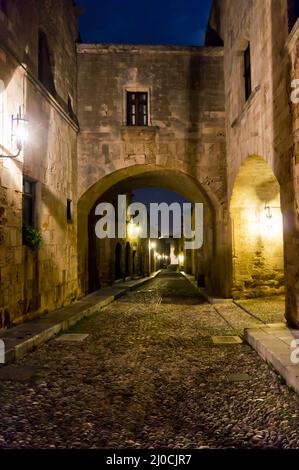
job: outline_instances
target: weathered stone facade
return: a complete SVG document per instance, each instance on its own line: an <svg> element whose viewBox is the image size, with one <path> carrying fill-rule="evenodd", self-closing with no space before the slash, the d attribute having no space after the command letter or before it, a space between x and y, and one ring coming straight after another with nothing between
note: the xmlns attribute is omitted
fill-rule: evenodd
<svg viewBox="0 0 299 470"><path fill-rule="evenodd" d="M298 227L296 211L296 202L298 190L296 175L296 147L293 142L296 138L296 107L291 104L291 79L295 78L296 70L295 58L298 53L298 42L295 38L299 23L293 24L298 15L296 2L284 0L247 1L239 0L215 0L210 22L224 43L224 61L226 120L227 169L228 195L231 205L231 215L237 229L241 221L235 216L236 202L234 195L238 185L238 176L247 163L248 158L256 158L256 166L252 165L243 186L244 193L249 186L255 194L255 204L252 199L244 202L243 208L254 208L262 213L264 205L272 206L275 212L280 205L283 216L284 267L286 290L286 316L291 323L298 325L299 312L298 299ZM262 244L259 249L253 248L250 254L246 251L234 260L235 264L244 265L244 257L256 256L256 263L262 266L264 258L277 258L271 265L277 273L269 277L270 285L265 282L269 268L261 277L255 268L248 268L243 279L243 286L247 291L246 295L252 294L252 286L257 293L280 289L279 275L282 271L274 239L270 237L266 244ZM248 100L245 99L243 70L244 51L250 43L252 93ZM265 194L267 190L267 179L271 178L268 169L270 169L278 184L277 189L272 184L272 192ZM256 170L264 191L258 191ZM234 239L240 241L240 230L234 232ZM261 169L261 160L268 165ZM294 124L292 130L292 115Z"/></svg>
<svg viewBox="0 0 299 470"><path fill-rule="evenodd" d="M206 276L208 288L221 296L228 295L227 273L229 269L229 240L227 228L227 205L224 118L224 94L223 81L218 78L223 76L223 63L222 50L217 48L160 46L88 45L78 45L78 116L80 124L78 147L79 235L79 279L82 292L86 291L88 283L87 274L88 244L85 218L101 194L119 183L132 180L134 186L158 185L178 191L192 201L205 203L205 245L203 250L201 268ZM148 92L149 99L149 125L141 127L126 126L126 93L131 90Z"/></svg>
<svg viewBox="0 0 299 470"><path fill-rule="evenodd" d="M298 236L299 174L299 103L291 101L292 81L299 78L299 25L296 1L289 0L214 0L209 23L205 47L142 46L78 44L76 49L77 29L76 7L71 0L17 0L7 3L7 11L0 11L0 154L13 153L10 117L18 112L20 106L29 119L29 141L17 159L0 158L0 328L67 303L97 287L129 274L143 274L150 270L147 244L140 245L126 270L126 247L130 240L96 241L94 234L94 207L101 200L113 200L116 194L128 194L136 187L157 186L178 192L192 202L204 202L204 247L197 252L185 253L185 271L194 273L210 294L223 297L248 297L282 293L286 287L286 315L289 323L299 327L299 251ZM22 242L23 179L35 182L35 225L40 229L44 242L38 253L33 253ZM127 126L126 92L144 92L148 94L148 126ZM251 92L245 97L244 55L250 45ZM72 220L67 220L67 200L72 204Z"/></svg>
<svg viewBox="0 0 299 470"><path fill-rule="evenodd" d="M77 20L72 1L49 0L41 2L36 0L20 1L7 2L6 11L0 11L0 77L1 87L0 110L1 154L12 155L11 128L11 115L16 115L20 107L29 120L29 137L21 154L17 159L0 158L0 265L1 281L0 304L0 328L24 320L33 314L56 308L73 300L77 294L76 204L77 198L77 178L76 139L78 126L69 112L67 104L70 96L76 106L76 57L75 42L77 38ZM22 207L23 177L35 182L35 206L34 213L35 225L40 229L44 243L38 252L34 253L22 243ZM38 79L38 66L39 56L38 45L39 31L43 32L48 40L55 89L50 92ZM73 201L73 223L67 223L66 214L67 198Z"/></svg>

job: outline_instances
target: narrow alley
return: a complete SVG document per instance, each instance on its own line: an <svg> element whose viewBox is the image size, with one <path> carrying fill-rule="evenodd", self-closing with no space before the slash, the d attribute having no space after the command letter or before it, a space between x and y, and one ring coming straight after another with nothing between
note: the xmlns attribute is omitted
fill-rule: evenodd
<svg viewBox="0 0 299 470"><path fill-rule="evenodd" d="M233 303L210 305L201 298L197 290L180 274L169 269L162 271L158 277L114 302L88 319L81 322L68 332L89 335L83 342L63 342L56 338L22 359L13 367L29 372L23 381L0 380L1 421L0 426L0 447L5 448L175 448L298 448L299 398L286 386L275 372L245 343L227 344L215 344L215 336L241 336L245 327L269 321L282 321L278 310L270 315L263 311L250 315Z"/></svg>

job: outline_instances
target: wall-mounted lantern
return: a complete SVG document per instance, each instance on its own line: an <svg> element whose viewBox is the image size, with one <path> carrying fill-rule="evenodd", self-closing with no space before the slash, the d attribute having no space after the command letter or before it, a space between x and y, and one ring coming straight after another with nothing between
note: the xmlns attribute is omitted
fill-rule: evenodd
<svg viewBox="0 0 299 470"><path fill-rule="evenodd" d="M18 112L16 116L12 115L11 122L11 140L13 148L16 148L17 153L10 155L0 155L0 158L17 158L20 154L23 149L25 141L26 141L28 124L28 120L22 112L21 107L20 107Z"/></svg>
<svg viewBox="0 0 299 470"><path fill-rule="evenodd" d="M265 218L263 224L266 229L266 230L271 231L273 225L272 221L273 217L273 215L271 211L271 207L269 205L265 205L264 211L264 216Z"/></svg>

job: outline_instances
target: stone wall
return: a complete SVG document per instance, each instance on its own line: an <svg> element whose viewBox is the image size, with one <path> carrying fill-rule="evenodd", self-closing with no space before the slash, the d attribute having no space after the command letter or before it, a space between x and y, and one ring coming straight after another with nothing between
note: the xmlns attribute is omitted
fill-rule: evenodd
<svg viewBox="0 0 299 470"><path fill-rule="evenodd" d="M78 113L80 124L80 134L78 144L78 179L80 224L79 231L79 279L82 291L86 291L87 230L83 219L103 192L120 181L139 176L143 185L151 184L156 185L158 180L161 186L180 192L180 175L184 176L186 182L182 187L188 198L205 204L207 238L205 248L207 269L214 269L214 274L206 276L210 279L209 288L222 295L228 295L227 275L229 271L229 235L226 229L227 211L226 167L224 121L223 57L221 48L154 46L90 45L78 45ZM126 93L128 91L147 91L149 96L149 127L127 127L126 122ZM192 191L193 184L197 184L197 189ZM151 181L146 175L151 171ZM217 266L211 267L212 259Z"/></svg>
<svg viewBox="0 0 299 470"><path fill-rule="evenodd" d="M288 285L287 308L290 313L290 323L298 327L299 323L299 286L298 282L299 276L299 246L298 242L299 234L299 98L299 89L298 82L295 83L296 87L294 87L294 80L299 80L299 19L292 30L287 42L286 47L288 58L288 74L289 81L288 91L290 98L295 91L294 98L290 100L289 105L292 121L291 126L292 146L290 156L289 183L288 189L285 195L286 200L285 203L287 208L285 225L286 229L285 244L285 253Z"/></svg>
<svg viewBox="0 0 299 470"><path fill-rule="evenodd" d="M257 157L265 162L264 173L269 168L279 185L280 195L274 205L281 206L284 222L284 243L285 269L287 288L287 298L294 297L292 282L293 270L288 261L288 251L290 247L288 242L289 230L288 220L293 210L290 205L292 194L290 175L292 163L291 117L289 103L289 66L285 47L288 36L288 6L286 0L266 0L262 2L258 0L215 0L214 7L213 24L224 43L224 63L226 118L227 156L227 177L229 199L233 195L238 177L248 158ZM249 291L246 295L250 295L250 285L258 292L264 293L265 281L268 271L265 265L264 280L260 274L260 283L251 276L255 268L244 270L244 249L247 253L250 245L250 235L244 237L239 229L240 223L232 206L231 215L234 228L234 239L237 244L241 237L248 246L241 251L233 261L237 270L243 266L243 286L249 286ZM248 172L243 189L246 193L246 185L255 188L255 209L259 211L259 218L264 213L265 207L272 200L257 192L254 173ZM245 100L244 64L244 51L250 42L252 93L248 100ZM253 248L251 253L258 265L262 266L266 259L276 258L276 241L272 240L272 250L265 251L267 244L263 244L257 249ZM290 318L297 315L287 300L286 314ZM252 199L245 204L249 208L253 206ZM275 273L268 281L275 283ZM219 14L218 21L215 20L215 11ZM281 263L277 263L279 272ZM297 257L293 257L293 264ZM254 225L254 216L251 223ZM235 253L236 246L232 249ZM241 289L239 284L239 295Z"/></svg>
<svg viewBox="0 0 299 470"><path fill-rule="evenodd" d="M0 158L0 328L23 320L37 313L56 308L75 299L77 292L77 248L76 227L77 179L76 142L78 127L67 105L70 95L76 112L76 54L77 24L76 13L71 0L23 1L8 2L7 16L0 10L0 154L12 154L14 150L11 140L11 115L16 114L21 106L29 121L27 142L18 159ZM36 182L35 209L35 225L40 229L44 245L36 254L22 244L22 204L23 176ZM40 28L47 35L56 92L52 94L38 81L38 32ZM67 223L66 216L67 199L73 200L73 223Z"/></svg>

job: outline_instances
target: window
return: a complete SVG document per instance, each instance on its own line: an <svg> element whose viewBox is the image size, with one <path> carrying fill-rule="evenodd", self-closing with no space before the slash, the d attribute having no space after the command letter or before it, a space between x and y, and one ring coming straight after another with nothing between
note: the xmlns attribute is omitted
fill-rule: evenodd
<svg viewBox="0 0 299 470"><path fill-rule="evenodd" d="M299 17L299 4L298 0L288 0L288 20L289 32L290 32L295 24Z"/></svg>
<svg viewBox="0 0 299 470"><path fill-rule="evenodd" d="M53 75L52 67L51 62L50 51L48 46L47 37L43 31L39 31L38 57L38 77L41 83L47 88L50 93L54 95L56 94Z"/></svg>
<svg viewBox="0 0 299 470"><path fill-rule="evenodd" d="M34 211L35 187L35 183L24 178L23 183L23 199L22 216L23 226L34 226Z"/></svg>
<svg viewBox="0 0 299 470"><path fill-rule="evenodd" d="M7 14L7 0L0 0L0 11L2 11L6 16Z"/></svg>
<svg viewBox="0 0 299 470"><path fill-rule="evenodd" d="M148 93L144 92L127 92L127 126L148 126Z"/></svg>
<svg viewBox="0 0 299 470"><path fill-rule="evenodd" d="M67 200L67 222L71 223L72 221L72 200L68 199Z"/></svg>
<svg viewBox="0 0 299 470"><path fill-rule="evenodd" d="M250 96L252 91L251 74L251 60L250 49L250 45L249 43L244 53L244 70L245 90L245 98L246 102L248 100Z"/></svg>

